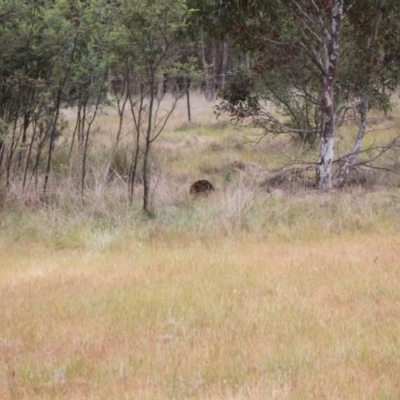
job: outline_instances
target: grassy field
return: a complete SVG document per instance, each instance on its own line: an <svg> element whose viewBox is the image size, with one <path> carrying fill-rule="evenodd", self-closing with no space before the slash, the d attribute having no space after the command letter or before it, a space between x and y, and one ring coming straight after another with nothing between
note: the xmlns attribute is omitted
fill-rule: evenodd
<svg viewBox="0 0 400 400"><path fill-rule="evenodd" d="M126 201L123 178L107 183L100 179L84 205L69 192L68 185L53 188L54 203L48 205L25 202L6 203L0 211L0 399L294 399L347 399L396 400L400 398L400 194L396 180L381 172L366 177L369 188L354 186L324 194L311 189L289 187L268 189L260 185L273 169L285 163L285 157L298 150L286 139L267 140L256 146L246 143L252 132L241 132L225 123L212 124L212 108L193 104L194 123L184 125L184 106L177 112L167 133L155 144L154 219L142 215L139 202L131 206ZM187 192L191 181L202 178L210 179L218 189L208 198L191 199ZM117 117L110 115L102 117L99 142L106 143ZM397 133L394 127L382 134L389 138ZM381 127L387 120L375 122ZM246 167L236 168L235 161Z"/></svg>

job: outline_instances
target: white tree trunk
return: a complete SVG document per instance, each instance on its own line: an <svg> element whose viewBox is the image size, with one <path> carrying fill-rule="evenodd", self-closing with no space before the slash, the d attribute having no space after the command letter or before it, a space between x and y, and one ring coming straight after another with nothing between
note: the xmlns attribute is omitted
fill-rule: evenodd
<svg viewBox="0 0 400 400"><path fill-rule="evenodd" d="M352 149L343 166L338 171L334 179L334 186L339 186L343 184L348 174L354 166L360 152L367 125L367 118L369 103L369 95L371 83L373 75L372 70L372 66L374 59L374 50L377 38L378 30L382 15L382 13L379 9L376 14L372 31L368 43L366 62L369 67L367 72L366 83L363 92L362 100L360 106L360 124L356 138Z"/></svg>
<svg viewBox="0 0 400 400"><path fill-rule="evenodd" d="M332 168L332 164L334 153L334 136L321 140L319 161L317 165L317 169L318 185L319 189L323 191L329 191L332 187L332 177L331 172Z"/></svg>
<svg viewBox="0 0 400 400"><path fill-rule="evenodd" d="M322 91L321 102L321 140L319 158L317 164L317 184L320 190L327 191L332 188L332 165L334 154L334 136L336 128L336 124L334 102L334 87L338 66L340 29L343 12L343 0L333 0L330 12L330 27L326 26L323 27L323 40L324 44L323 49L324 54L323 61Z"/></svg>
<svg viewBox="0 0 400 400"><path fill-rule="evenodd" d="M366 94L364 97L361 107L361 123L358 130L357 136L354 143L353 147L343 166L339 169L335 177L333 182L334 186L338 186L342 185L351 169L352 169L358 157L359 153L361 149L362 142L365 134L367 123L367 112L369 100L369 96Z"/></svg>

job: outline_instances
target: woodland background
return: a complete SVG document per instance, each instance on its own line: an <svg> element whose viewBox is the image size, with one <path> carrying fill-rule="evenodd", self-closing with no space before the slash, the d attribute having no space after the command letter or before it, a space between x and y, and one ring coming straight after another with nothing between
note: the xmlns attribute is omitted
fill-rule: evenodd
<svg viewBox="0 0 400 400"><path fill-rule="evenodd" d="M151 148L164 130L179 101L187 102L187 115L181 119L191 121L190 93L198 94L210 102L217 102L214 111L237 126L252 128L253 139L282 136L298 145L298 155L288 161L290 179L312 179L321 191L342 186L351 170L359 164L397 173L398 136L391 135L383 141L368 124L374 110L386 116L393 106L399 77L400 37L397 2L383 1L272 2L246 1L154 1L1 1L0 98L0 181L3 205L7 199L20 199L28 193L39 201L48 201L55 188L69 180L69 187L85 202L85 193L95 187L94 173L101 171L106 181L125 181L128 202L133 202L135 190L139 184L144 212L151 211L150 200L154 184L156 152ZM118 115L117 126L110 132L108 143L99 149L99 117L114 112ZM353 124L347 145L334 154L335 141L340 128ZM316 178L307 172L312 170L316 170ZM387 127L395 125L389 119Z"/></svg>

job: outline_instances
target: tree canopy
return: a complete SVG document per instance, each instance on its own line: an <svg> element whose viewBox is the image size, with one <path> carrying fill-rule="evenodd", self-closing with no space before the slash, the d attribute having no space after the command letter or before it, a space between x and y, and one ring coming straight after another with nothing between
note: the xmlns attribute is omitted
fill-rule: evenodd
<svg viewBox="0 0 400 400"><path fill-rule="evenodd" d="M182 96L182 81L188 83L193 76L200 77L208 100L214 100L218 90L222 100L218 109L239 121L245 120L262 129L265 134L289 133L297 140L312 146L319 142L319 158L315 160L318 186L324 191L342 183L358 158L366 131L368 114L371 109L389 111L391 92L397 88L400 75L400 3L394 0L206 0L46 0L30 1L0 0L0 179L8 188L12 182L22 185L22 191L31 181L46 192L53 168L54 149L66 126L60 109L67 107L77 107L77 118L70 145L69 157L75 150L79 155L80 187L83 194L86 184L87 155L90 150L93 122L112 94L120 117L120 128L116 135L116 144L120 142L123 116L128 106L135 128L136 144L128 170L131 198L137 177L138 161L143 153L144 209L148 207L148 156L152 144L161 133L170 113L160 118L158 103L166 90L169 76L178 77L175 93ZM332 171L336 132L349 116L356 117L359 126L354 145L340 161L336 170ZM275 112L265 105L273 103Z"/></svg>

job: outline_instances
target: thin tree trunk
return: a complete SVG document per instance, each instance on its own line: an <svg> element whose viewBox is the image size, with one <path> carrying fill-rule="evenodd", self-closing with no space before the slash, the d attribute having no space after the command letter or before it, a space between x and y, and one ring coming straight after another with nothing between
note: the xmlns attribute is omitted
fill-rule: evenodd
<svg viewBox="0 0 400 400"><path fill-rule="evenodd" d="M72 136L71 143L68 155L68 161L70 162L74 145L77 134L78 130L79 131L81 123L81 114L82 104L80 100L79 100L77 112L76 122L74 130Z"/></svg>
<svg viewBox="0 0 400 400"><path fill-rule="evenodd" d="M57 96L55 106L54 119L53 117L52 128L50 134L50 139L49 150L46 169L45 176L45 180L43 189L43 193L46 194L51 168L51 164L53 152L53 143L55 139L57 124L60 110L61 102L61 97L62 91L65 85L72 66L74 56L76 49L77 36L76 35L68 66L62 81L59 87L57 92Z"/></svg>
<svg viewBox="0 0 400 400"><path fill-rule="evenodd" d="M88 103L89 99L87 96L83 104L82 109L81 121L78 132L78 147L81 149L83 147L86 129L86 119L88 108Z"/></svg>
<svg viewBox="0 0 400 400"><path fill-rule="evenodd" d="M139 157L140 145L140 132L139 129L136 133L136 137L135 150L132 161L131 168L129 174L129 199L132 204L133 201L134 193L136 177L137 173L137 169Z"/></svg>
<svg viewBox="0 0 400 400"><path fill-rule="evenodd" d="M129 199L131 204L133 201L135 185L137 173L137 168L139 159L140 145L140 138L142 123L143 103L145 95L144 92L144 86L142 82L139 87L140 92L139 94L140 98L138 110L136 116L134 104L132 99L132 95L129 84L128 87L128 94L129 98L132 117L134 122L136 135L135 140L135 148L129 173L129 182L128 186L129 192Z"/></svg>
<svg viewBox="0 0 400 400"><path fill-rule="evenodd" d="M123 88L122 93L120 98L117 97L117 92L115 92L115 94L117 98L117 106L119 117L119 123L116 140L118 146L119 142L120 142L123 123L124 113L125 113L125 109L128 99L128 89L129 81L128 83L129 75L129 71L125 70ZM129 68L126 64L125 69Z"/></svg>
<svg viewBox="0 0 400 400"><path fill-rule="evenodd" d="M2 174L2 168L3 160L4 156L5 144L3 140L0 140L0 177Z"/></svg>
<svg viewBox="0 0 400 400"><path fill-rule="evenodd" d="M319 157L317 164L317 183L320 190L327 191L332 188L332 177L331 173L334 154L334 136L336 127L334 103L334 86L338 67L339 43L342 16L343 12L343 0L335 0L331 8L331 26L329 30L326 26L324 32L325 60L324 71L322 79L321 114L321 139Z"/></svg>
<svg viewBox="0 0 400 400"><path fill-rule="evenodd" d="M87 123L87 128L84 134L85 137L83 153L82 167L81 186L81 196L83 201L86 173L86 166L87 156L89 144L89 138L91 130L92 125L97 115L100 105L101 98L106 78L107 66L100 86L98 90L98 94L91 119Z"/></svg>
<svg viewBox="0 0 400 400"><path fill-rule="evenodd" d="M216 87L217 83L216 78L216 60L217 56L216 47L216 41L213 37L211 40L210 66L208 69L209 73L209 77L207 83L206 93L206 97L208 101L214 101L216 96Z"/></svg>
<svg viewBox="0 0 400 400"><path fill-rule="evenodd" d="M31 139L28 150L27 158L26 160L24 173L22 189L24 191L26 185L26 181L28 172L29 165L33 147L34 142L36 137L37 129L37 121L35 118L33 121L33 131Z"/></svg>
<svg viewBox="0 0 400 400"><path fill-rule="evenodd" d="M191 122L191 114L190 97L190 82L191 84L190 78L185 78L186 94L187 103L188 121Z"/></svg>
<svg viewBox="0 0 400 400"><path fill-rule="evenodd" d="M228 43L226 39L225 38L222 42L221 47L221 67L220 80L218 84L219 89L224 89L225 87L225 77L228 59Z"/></svg>
<svg viewBox="0 0 400 400"><path fill-rule="evenodd" d="M372 33L368 41L368 44L366 62L369 67L367 72L365 85L359 110L360 116L360 124L356 138L351 151L345 162L338 171L334 179L334 185L338 186L342 185L355 163L357 159L361 149L363 138L364 138L367 124L367 118L369 103L369 94L373 72L372 66L374 55L374 49L376 42L378 30L382 15L382 13L379 9L375 17Z"/></svg>
<svg viewBox="0 0 400 400"><path fill-rule="evenodd" d="M27 139L28 131L29 126L31 122L31 117L30 113L25 113L23 119L23 128L20 147L21 147L22 152L21 150L18 157L18 167L19 169L22 165L24 157Z"/></svg>
<svg viewBox="0 0 400 400"><path fill-rule="evenodd" d="M119 144L121 137L122 128L123 124L123 120L127 101L128 99L126 94L125 97L123 101L122 106L121 108L118 108L119 116L119 124L118 128L116 142L117 140L117 145Z"/></svg>
<svg viewBox="0 0 400 400"><path fill-rule="evenodd" d="M143 186L144 190L143 197L143 211L148 214L149 210L149 206L150 184L149 180L150 176L149 171L149 157L152 140L151 139L153 116L154 99L155 95L154 90L154 83L155 77L154 71L155 70L151 69L150 84L150 99L148 115L148 123L145 140L145 145L143 163Z"/></svg>
<svg viewBox="0 0 400 400"><path fill-rule="evenodd" d="M7 160L5 161L7 162L6 169L6 187L8 188L10 187L11 171L12 162L14 153L16 149L18 143L18 139L16 131L17 131L17 127L19 116L19 115L21 104L20 100L18 100L17 107L15 115L14 124L12 134L12 138L11 142L9 146L9 156Z"/></svg>
<svg viewBox="0 0 400 400"><path fill-rule="evenodd" d="M202 28L200 31L200 44L199 42L200 48L200 53L202 66L203 70L206 70L207 65L205 53L204 34L204 32Z"/></svg>

